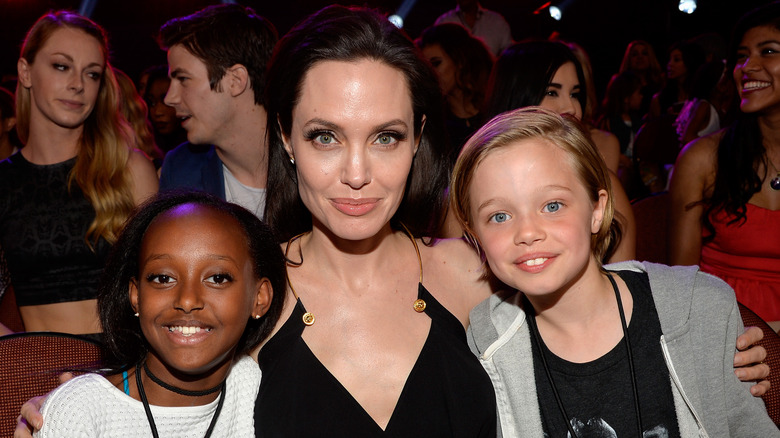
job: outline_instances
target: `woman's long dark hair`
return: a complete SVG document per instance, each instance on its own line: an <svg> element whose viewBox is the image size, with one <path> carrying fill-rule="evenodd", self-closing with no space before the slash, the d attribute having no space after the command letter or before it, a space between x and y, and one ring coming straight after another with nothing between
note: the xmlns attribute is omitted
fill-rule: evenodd
<svg viewBox="0 0 780 438"><path fill-rule="evenodd" d="M331 5L317 12L305 19L282 38L276 48L269 69L266 96L268 123L269 164L265 218L283 240L312 229L311 215L299 197L296 170L283 147L283 134L289 136L292 128L292 111L300 100L301 86L305 75L316 63L324 61L342 61L349 62L367 59L380 61L402 72L408 85L413 108L415 136L422 134L407 182L404 198L392 221L396 228L401 221L416 236L437 237L445 212L445 192L449 179L443 105L443 100L435 72L409 38L383 16L372 10Z"/></svg>
<svg viewBox="0 0 780 438"><path fill-rule="evenodd" d="M717 152L716 172L712 195L703 199L704 211L702 218L703 227L710 233L703 241L708 242L714 239L715 232L711 216L722 211L732 217L727 224L733 224L746 221L746 205L751 197L760 191L765 177L757 173L760 167L769 168L758 120L760 114L739 112L735 122L728 128L720 141ZM732 34L729 56L726 69L727 75L735 69L737 50L745 34L754 27L767 26L780 30L780 2L774 2L750 11L738 21ZM686 207L691 208L699 203L694 203Z"/></svg>

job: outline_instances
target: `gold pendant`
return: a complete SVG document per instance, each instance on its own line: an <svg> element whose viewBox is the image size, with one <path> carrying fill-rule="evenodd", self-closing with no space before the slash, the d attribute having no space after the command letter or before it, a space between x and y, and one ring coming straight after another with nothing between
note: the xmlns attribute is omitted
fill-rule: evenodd
<svg viewBox="0 0 780 438"><path fill-rule="evenodd" d="M413 306L414 310L419 313L424 312L425 308L426 310L426 305L425 301L421 299L418 299L414 301Z"/></svg>

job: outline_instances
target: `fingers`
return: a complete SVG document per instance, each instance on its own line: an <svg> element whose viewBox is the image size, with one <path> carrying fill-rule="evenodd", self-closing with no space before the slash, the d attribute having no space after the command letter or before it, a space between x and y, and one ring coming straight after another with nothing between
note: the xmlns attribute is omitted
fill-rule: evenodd
<svg viewBox="0 0 780 438"><path fill-rule="evenodd" d="M40 411L45 397L36 397L29 400L22 405L21 414L18 419L16 429L14 435L15 438L32 438L32 430L39 430L42 426L43 419Z"/></svg>
<svg viewBox="0 0 780 438"><path fill-rule="evenodd" d="M767 380L763 380L754 385L750 388L751 394L756 397L760 397L764 395L768 391L770 387L770 382Z"/></svg>
<svg viewBox="0 0 780 438"><path fill-rule="evenodd" d="M758 364L762 362L766 359L767 353L763 346L754 346L749 349L744 351L740 351L735 354L734 359L734 366L737 367L750 366L754 364Z"/></svg>
<svg viewBox="0 0 780 438"><path fill-rule="evenodd" d="M32 429L24 419L21 415L17 418L17 422L13 437L16 438L32 438Z"/></svg>
<svg viewBox="0 0 780 438"><path fill-rule="evenodd" d="M760 363L752 366L738 368L734 371L739 380L747 382L756 381L766 379L769 375L770 369L767 364Z"/></svg>
<svg viewBox="0 0 780 438"><path fill-rule="evenodd" d="M736 345L739 350L744 350L750 346L758 342L763 339L764 333L760 328L756 327L746 327L745 332L737 338L737 342ZM750 361L745 363L751 363Z"/></svg>
<svg viewBox="0 0 780 438"><path fill-rule="evenodd" d="M58 376L59 382L61 384L66 382L72 379L74 376L72 373L68 372L64 372Z"/></svg>

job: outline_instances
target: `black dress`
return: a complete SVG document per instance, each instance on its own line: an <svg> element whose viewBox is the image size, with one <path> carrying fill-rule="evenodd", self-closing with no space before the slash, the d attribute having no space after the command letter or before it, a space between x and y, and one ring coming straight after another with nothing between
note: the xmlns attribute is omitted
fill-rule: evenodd
<svg viewBox="0 0 780 438"><path fill-rule="evenodd" d="M426 302L425 312L432 320L427 339L408 377L387 427L383 430L342 385L320 362L301 337L305 326L301 319L306 310L299 299L292 314L280 330L261 350L258 361L263 374L255 409L256 437L495 437L497 424L495 395L489 378L467 345L464 329L460 322L440 304L420 283L417 296Z"/></svg>

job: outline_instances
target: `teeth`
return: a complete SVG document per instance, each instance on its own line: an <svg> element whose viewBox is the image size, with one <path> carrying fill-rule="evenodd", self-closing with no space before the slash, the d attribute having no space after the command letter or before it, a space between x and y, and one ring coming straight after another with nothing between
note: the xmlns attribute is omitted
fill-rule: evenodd
<svg viewBox="0 0 780 438"><path fill-rule="evenodd" d="M535 259L527 260L527 261L523 263L529 266L534 266L543 264L544 262L548 260L548 258L537 258Z"/></svg>
<svg viewBox="0 0 780 438"><path fill-rule="evenodd" d="M743 84L743 90L752 90L764 88L768 87L770 85L768 82L760 81L748 81Z"/></svg>
<svg viewBox="0 0 780 438"><path fill-rule="evenodd" d="M180 332L183 336L187 337L200 332L202 330L206 330L204 331L209 332L212 330L208 328L202 329L201 327L193 326L169 326L168 328L169 332L173 333L174 332Z"/></svg>

